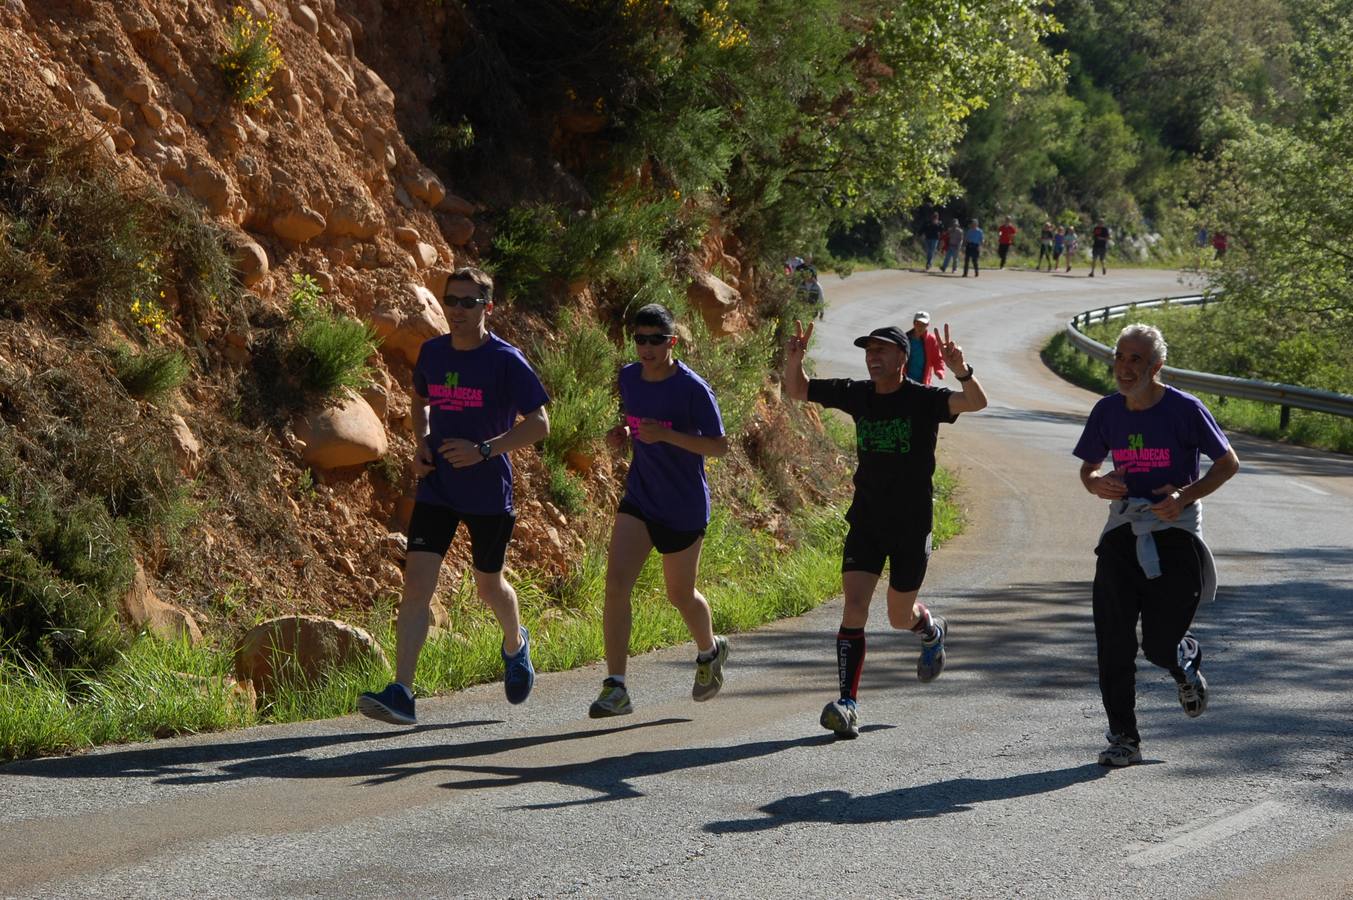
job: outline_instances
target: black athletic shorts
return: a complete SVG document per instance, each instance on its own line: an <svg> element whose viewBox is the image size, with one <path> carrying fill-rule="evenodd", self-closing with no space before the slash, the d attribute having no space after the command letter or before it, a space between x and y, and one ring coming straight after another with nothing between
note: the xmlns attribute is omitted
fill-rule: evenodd
<svg viewBox="0 0 1353 900"><path fill-rule="evenodd" d="M506 549L513 533L516 517L514 513L487 515L463 514L452 508L440 505L417 502L412 513L407 534L407 551L412 552L432 552L444 557L450 546L458 525L464 520L470 536L473 567L477 570L486 573L497 573L503 569Z"/></svg>
<svg viewBox="0 0 1353 900"><path fill-rule="evenodd" d="M931 551L931 537L929 533L921 537L905 533L889 532L876 526L852 522L843 547L842 572L862 571L881 576L885 562L889 563L889 586L897 591L905 593L918 590L923 583Z"/></svg>
<svg viewBox="0 0 1353 900"><path fill-rule="evenodd" d="M640 520L645 524L651 541L658 552L664 555L680 552L687 549L704 536L705 529L693 531L683 531L670 528L647 517L637 505L623 498L617 511Z"/></svg>

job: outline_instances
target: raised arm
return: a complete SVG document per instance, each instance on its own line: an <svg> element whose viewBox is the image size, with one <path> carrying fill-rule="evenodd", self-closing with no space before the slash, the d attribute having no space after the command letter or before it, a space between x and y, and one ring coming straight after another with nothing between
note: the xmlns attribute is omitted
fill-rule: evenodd
<svg viewBox="0 0 1353 900"><path fill-rule="evenodd" d="M941 356L961 386L961 393L952 394L949 398L949 411L951 415L967 412L979 411L988 405L987 398L979 382L964 359L962 348L951 339L949 326L946 322L944 326L943 338L940 342ZM935 338L939 339L939 334L937 329Z"/></svg>
<svg viewBox="0 0 1353 900"><path fill-rule="evenodd" d="M806 350L813 331L813 325L811 321L805 330L800 320L794 320L795 333L787 341L785 351L785 365L783 379L784 393L792 399L802 402L808 399L808 379L803 366Z"/></svg>

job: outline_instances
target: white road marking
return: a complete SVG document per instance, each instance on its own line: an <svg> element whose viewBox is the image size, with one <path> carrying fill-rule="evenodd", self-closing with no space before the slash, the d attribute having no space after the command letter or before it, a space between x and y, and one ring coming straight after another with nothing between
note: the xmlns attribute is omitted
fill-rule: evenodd
<svg viewBox="0 0 1353 900"><path fill-rule="evenodd" d="M1218 820L1200 828L1181 834L1127 858L1128 865L1135 867L1147 867L1172 860L1189 852L1200 849L1246 830L1281 814L1284 808L1280 802L1270 800Z"/></svg>
<svg viewBox="0 0 1353 900"><path fill-rule="evenodd" d="M1297 480L1292 480L1290 483L1298 487L1315 494L1323 496L1329 496L1329 492L1323 490L1303 483Z"/></svg>

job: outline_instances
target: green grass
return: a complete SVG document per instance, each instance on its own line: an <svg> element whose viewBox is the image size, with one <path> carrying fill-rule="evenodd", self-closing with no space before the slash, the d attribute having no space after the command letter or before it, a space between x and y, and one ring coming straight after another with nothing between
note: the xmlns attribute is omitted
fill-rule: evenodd
<svg viewBox="0 0 1353 900"><path fill-rule="evenodd" d="M153 401L165 396L180 386L190 374L190 367L182 353L173 349L153 349L138 353L125 345L113 349L113 360L116 377L131 396Z"/></svg>
<svg viewBox="0 0 1353 900"><path fill-rule="evenodd" d="M81 750L101 744L351 714L359 693L383 687L391 673L372 663L331 671L313 683L294 677L255 712L240 703L229 690L230 649L169 642L143 635L96 679L69 680L0 656L0 760ZM725 511L716 511L706 535L698 586L711 603L716 631L730 634L808 611L840 591L840 545L845 531L842 508L824 508L792 520L799 543L787 550L770 535L741 526ZM515 582L524 621L532 631L535 665L542 672L568 670L604 657L601 622L605 572L605 542L599 535L578 567L564 580L521 571ZM488 610L474 597L472 581L466 575L443 601L452 612L453 629L430 638L420 659L415 686L423 697L501 678L500 631ZM632 655L690 640L683 621L665 598L659 559L655 554L644 567L635 589ZM938 472L935 532L937 544L957 533L962 518L949 499L954 481L942 471ZM393 660L395 647L393 604L389 600L364 623Z"/></svg>
<svg viewBox="0 0 1353 900"><path fill-rule="evenodd" d="M1288 429L1280 428L1280 409L1277 405L1198 393L1224 430L1249 434L1303 446L1343 453L1353 453L1353 420L1322 413L1293 409ZM1078 351L1067 341L1065 332L1060 331L1045 344L1041 354L1044 361L1055 373L1077 385L1107 395L1116 389L1107 365L1091 359ZM1107 326L1094 326L1086 332L1101 342L1112 342L1122 325L1111 323Z"/></svg>

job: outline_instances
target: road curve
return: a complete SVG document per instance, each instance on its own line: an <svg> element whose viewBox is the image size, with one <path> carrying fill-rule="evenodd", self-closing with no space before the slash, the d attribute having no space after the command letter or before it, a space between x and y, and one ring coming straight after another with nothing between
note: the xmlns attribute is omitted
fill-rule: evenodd
<svg viewBox="0 0 1353 900"><path fill-rule="evenodd" d="M835 743L815 723L835 684L832 643L840 602L734 639L726 692L706 705L689 702L690 646L645 655L631 669L636 715L597 723L585 718L601 670L543 675L525 708L508 707L495 684L420 703L421 727L395 731L357 717L138 745L0 767L0 896L424 896L843 896L965 897L1344 896L1353 880L1353 731L1348 700L1353 683L1353 466L1349 459L1237 437L1243 471L1206 505L1205 530L1220 563L1221 594L1198 615L1212 692L1206 716L1185 719L1166 675L1143 667L1138 701L1147 764L1109 773L1094 764L1104 726L1095 684L1087 585L1104 506L1080 489L1070 449L1094 397L1051 376L1036 359L1040 342L1076 310L1181 290L1173 273L1131 272L1090 279L990 270L978 280L891 271L823 281L831 305L814 338L813 355L821 374L863 375L853 337L926 308L963 345L993 404L941 431L940 461L960 474L970 529L936 554L922 595L952 621L949 669L930 686L915 681L915 637L891 634L875 612L861 695L863 737Z"/></svg>

